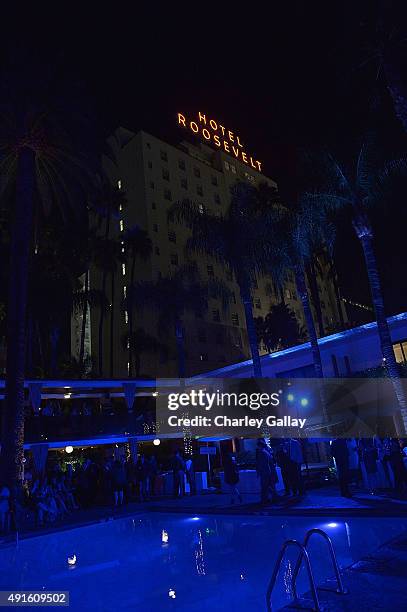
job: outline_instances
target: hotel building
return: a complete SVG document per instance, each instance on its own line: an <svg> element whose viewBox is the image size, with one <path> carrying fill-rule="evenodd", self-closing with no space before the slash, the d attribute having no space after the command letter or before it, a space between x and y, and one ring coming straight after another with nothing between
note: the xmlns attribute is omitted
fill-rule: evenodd
<svg viewBox="0 0 407 612"><path fill-rule="evenodd" d="M127 204L113 223L112 232L120 241L127 229L136 225L146 230L151 238L153 247L151 258L147 262L137 261L136 280L155 281L160 278L170 276L187 261L196 261L203 283L211 278L218 278L228 286L233 296L228 309L223 311L220 300L211 299L206 314L200 319L190 311L183 315L186 355L186 375L190 376L241 361L250 355L243 306L240 299L239 289L231 273L209 256L185 255L185 244L191 232L187 227L167 221L167 213L172 203L187 198L195 202L203 213L220 214L226 211L230 203L230 188L238 181L245 181L256 186L265 181L275 187L275 182L260 172L261 164L236 146L237 157L225 140L222 147L214 141L207 145L209 131L201 126L198 134L186 124L184 131L188 137L175 146L142 131L136 134L120 127L109 140L116 156L116 166L106 160L106 168L112 182L125 191ZM114 312L113 331L113 359L110 358L110 337L111 333L110 312L105 315L104 344L103 349L104 375L112 377L126 376L128 372L128 352L122 342L128 330L128 314L123 308L123 300L130 282L130 267L128 263L118 264L113 301ZM167 333L159 334L157 330L157 313L151 308L135 313L134 328L142 328L169 349L142 353L140 375L155 377L177 376L176 342L174 329L168 329ZM324 323L326 327L333 326L340 319L333 285L326 276L317 278ZM270 295L270 278L259 278L252 292L254 317L267 316L272 304L280 301L273 291ZM300 326L305 329L302 307L296 292L293 277L288 276L284 291L285 301L295 314ZM91 309L91 336L88 343L95 363L98 355L98 309ZM100 271L91 270L91 285L96 288L101 286ZM240 143L239 138L228 132Z"/></svg>

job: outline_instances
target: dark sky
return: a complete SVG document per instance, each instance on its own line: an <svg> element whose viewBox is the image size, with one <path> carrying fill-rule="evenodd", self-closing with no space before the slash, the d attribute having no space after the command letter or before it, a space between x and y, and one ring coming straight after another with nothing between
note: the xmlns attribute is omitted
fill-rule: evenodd
<svg viewBox="0 0 407 612"><path fill-rule="evenodd" d="M43 61L57 63L63 80L78 79L84 83L91 97L102 131L107 134L120 124L133 130L142 128L164 138L176 139L181 136L175 124L177 110L194 115L200 109L241 134L248 149L264 162L264 172L277 180L285 193L289 193L294 181L290 153L297 144L312 148L326 145L341 157L351 160L365 124L374 81L374 64L361 68L379 14L384 14L385 23L402 23L403 16L398 2L373 0L344 2L292 2L267 2L267 12L258 4L219 3L134 3L134 8L128 10L123 3L110 3L107 10L100 4L84 8L78 4L56 5L53 12L41 11L37 3L31 10L19 7L3 21L1 43L3 61L18 48L28 49ZM404 297L407 293L407 280L401 264L405 257L404 236L407 218L404 202L400 201L379 218L377 246L382 269L389 314L407 308ZM360 250L347 226L339 231L337 259L343 293L349 298L368 303L368 291ZM389 147L404 148L404 135L393 115L391 103L382 86L383 98L379 121Z"/></svg>

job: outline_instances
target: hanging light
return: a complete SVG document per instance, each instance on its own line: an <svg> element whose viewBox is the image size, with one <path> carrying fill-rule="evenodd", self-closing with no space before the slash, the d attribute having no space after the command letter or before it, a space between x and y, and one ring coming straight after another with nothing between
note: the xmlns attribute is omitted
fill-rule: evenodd
<svg viewBox="0 0 407 612"><path fill-rule="evenodd" d="M159 446L161 442L160 443L160 439L157 438L153 440L153 445L158 446Z"/></svg>
<svg viewBox="0 0 407 612"><path fill-rule="evenodd" d="M67 454L71 454L73 451L73 446L69 445L65 447L65 451Z"/></svg>

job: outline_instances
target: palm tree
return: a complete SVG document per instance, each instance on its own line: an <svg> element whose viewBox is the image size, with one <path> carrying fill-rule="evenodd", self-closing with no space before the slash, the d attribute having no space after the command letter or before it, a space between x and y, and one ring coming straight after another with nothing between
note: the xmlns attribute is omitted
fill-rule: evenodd
<svg viewBox="0 0 407 612"><path fill-rule="evenodd" d="M152 243L146 231L136 226L127 229L123 237L125 251L131 262L130 271L130 284L126 290L126 298L129 326L128 343L126 342L129 351L128 360L129 365L128 372L129 377L132 377L133 371L133 354L139 361L139 356L135 347L134 343L137 339L137 334L134 333L134 308L133 291L135 279L136 263L137 259L144 261L148 259L152 252Z"/></svg>
<svg viewBox="0 0 407 612"><path fill-rule="evenodd" d="M201 317L207 311L209 298L220 299L225 310L232 294L220 281L212 280L205 283L201 280L196 265L192 263L185 265L169 276L158 279L156 283L146 282L141 282L134 285L133 298L133 303L142 309L152 304L158 312L158 330L160 334L168 332L175 335L179 378L185 378L186 373L185 338L185 331L183 323L183 319L186 312L190 312Z"/></svg>
<svg viewBox="0 0 407 612"><path fill-rule="evenodd" d="M319 160L322 173L320 185L316 191L307 195L308 209L318 208L337 213L346 211L350 216L352 225L363 252L369 281L372 300L375 312L382 354L389 375L393 383L400 408L404 411L407 406L404 390L399 377L400 373L395 357L385 311L384 301L374 248L374 230L370 218L371 210L384 202L393 178L400 173L405 174L405 160L392 161L380 169L379 157L374 135L369 134L360 148L357 162L352 174L346 172L330 154L320 156Z"/></svg>
<svg viewBox="0 0 407 612"><path fill-rule="evenodd" d="M85 346L86 326L88 319L88 311L92 308L98 308L103 309L106 313L108 305L106 296L98 289L91 289L89 282L90 282L90 274L89 269L84 272L84 282L82 287L73 293L73 304L72 302L73 313L81 315L81 324L80 343L78 360L78 368L81 373L84 374L85 352Z"/></svg>
<svg viewBox="0 0 407 612"><path fill-rule="evenodd" d="M169 211L169 219L184 223L192 229L192 235L187 243L187 250L211 256L234 273L239 289L245 313L246 326L253 363L253 372L255 377L262 377L262 372L252 305L252 288L256 279L256 274L261 274L273 251L274 222L277 211L274 205L277 200L276 192L271 190L267 191L267 201L268 207L264 206L264 214L260 215L256 214L258 200L262 198L262 191L246 183L238 182L231 190L232 197L230 206L224 216L216 216L204 211L189 199L174 204Z"/></svg>
<svg viewBox="0 0 407 612"><path fill-rule="evenodd" d="M140 377L141 367L141 355L144 353L155 353L161 350L165 350L165 345L161 344L155 337L149 334L142 328L137 328L131 333L125 334L122 338L122 347L129 352L129 364L134 362L134 368L136 377ZM129 377L132 377L132 374L129 366Z"/></svg>
<svg viewBox="0 0 407 612"><path fill-rule="evenodd" d="M257 334L259 341L262 341L269 353L282 348L286 348L295 344L302 338L302 330L300 330L298 322L292 310L283 302L272 306L269 313L264 317L259 317L255 319Z"/></svg>
<svg viewBox="0 0 407 612"><path fill-rule="evenodd" d="M110 295L108 299L110 302L110 334L109 357L109 368L110 376L113 377L114 365L114 328L115 306L115 283L117 267L119 263L124 263L125 259L120 242L115 239L103 237L96 239L95 243L94 260L95 265L102 273L102 286L100 292L101 297L106 296L106 286L110 274ZM106 310L102 301L101 305L98 329L98 366L99 376L103 376L103 349L104 327L105 314Z"/></svg>
<svg viewBox="0 0 407 612"><path fill-rule="evenodd" d="M94 139L90 137L91 120L87 117L83 122L83 108L78 110L78 101L83 106L83 96L73 89L62 91L52 76L45 74L43 65L39 70L24 57L21 63L16 62L2 80L3 88L0 98L0 195L13 203L13 210L10 234L10 266L7 311L7 348L6 403L3 422L3 434L1 460L3 477L14 492L21 478L22 468L24 433L24 386L26 339L26 319L28 272L32 249L34 218L42 212L47 215L53 207L58 207L63 222L73 215L79 220L86 212L85 202L90 181Z"/></svg>

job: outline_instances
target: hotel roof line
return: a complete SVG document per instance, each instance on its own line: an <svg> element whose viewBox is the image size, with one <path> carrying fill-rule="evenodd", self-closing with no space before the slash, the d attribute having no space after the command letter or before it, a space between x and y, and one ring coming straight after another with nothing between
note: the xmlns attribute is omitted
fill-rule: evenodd
<svg viewBox="0 0 407 612"><path fill-rule="evenodd" d="M318 339L318 345L323 346L330 343L334 344L344 339L348 339L363 333L377 330L377 322L375 321L360 326L332 334ZM311 346L310 342L306 342L301 344L260 356L261 361L265 362L280 358L287 355L304 352L310 350ZM240 362L191 377L191 379L209 378L214 375L226 374L238 369L253 366L252 358L244 361ZM390 324L402 321L407 321L407 312L403 312L386 319L389 325Z"/></svg>

